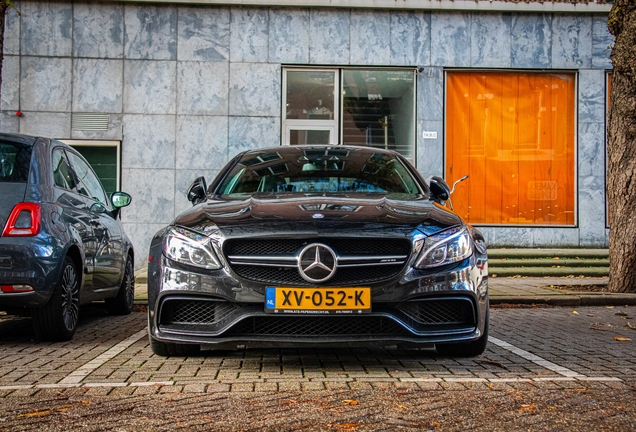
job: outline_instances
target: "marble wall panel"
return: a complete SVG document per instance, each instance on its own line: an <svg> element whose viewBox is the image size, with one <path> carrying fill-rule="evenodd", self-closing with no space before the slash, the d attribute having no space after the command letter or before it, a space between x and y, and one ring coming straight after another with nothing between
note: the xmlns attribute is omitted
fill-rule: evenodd
<svg viewBox="0 0 636 432"><path fill-rule="evenodd" d="M431 16L431 64L435 66L458 67L466 67L470 66L470 51L471 47L470 38L470 13L466 12L434 12Z"/></svg>
<svg viewBox="0 0 636 432"><path fill-rule="evenodd" d="M193 206L187 199L187 192L190 186L195 179L201 176L205 178L207 185L212 184L211 183L218 173L218 170L194 169L178 169L174 172L176 173L175 196L174 198L175 208L175 216L187 210Z"/></svg>
<svg viewBox="0 0 636 432"><path fill-rule="evenodd" d="M175 60L177 49L177 7L161 5L157 6L152 6L148 4L125 4L125 23L124 48L124 58L134 59Z"/></svg>
<svg viewBox="0 0 636 432"><path fill-rule="evenodd" d="M592 16L581 14L554 14L552 21L552 68L592 68Z"/></svg>
<svg viewBox="0 0 636 432"><path fill-rule="evenodd" d="M511 66L514 68L549 68L551 65L552 41L552 14L513 14L511 22Z"/></svg>
<svg viewBox="0 0 636 432"><path fill-rule="evenodd" d="M269 61L273 63L309 63L309 9L281 8L271 8L269 14Z"/></svg>
<svg viewBox="0 0 636 432"><path fill-rule="evenodd" d="M2 112L0 115L0 132L9 133L19 133L19 128L20 118L16 116L14 112Z"/></svg>
<svg viewBox="0 0 636 432"><path fill-rule="evenodd" d="M224 116L177 116L176 169L193 169L220 170L228 161L228 117Z"/></svg>
<svg viewBox="0 0 636 432"><path fill-rule="evenodd" d="M386 36L391 35L391 13L387 11L377 10L352 10L350 18L350 64L355 65L389 65L391 62L391 38Z"/></svg>
<svg viewBox="0 0 636 432"><path fill-rule="evenodd" d="M125 113L159 114L174 114L176 110L176 62L162 61L127 60L124 63L124 94L123 99Z"/></svg>
<svg viewBox="0 0 636 432"><path fill-rule="evenodd" d="M534 247L533 242L533 232L534 228L528 227L512 227L508 228L502 227L489 227L491 239L488 247ZM485 228L479 227L480 230L485 230Z"/></svg>
<svg viewBox="0 0 636 432"><path fill-rule="evenodd" d="M416 11L398 11L391 13L391 65L427 66L431 64L431 43L430 24L431 16L430 12Z"/></svg>
<svg viewBox="0 0 636 432"><path fill-rule="evenodd" d="M19 133L38 136L60 139L67 139L70 137L71 121L70 113L33 112L24 112L20 118Z"/></svg>
<svg viewBox="0 0 636 432"><path fill-rule="evenodd" d="M5 55L3 60L2 67L1 101L1 109L6 110L10 110L17 111L20 107L19 93L20 87L20 57Z"/></svg>
<svg viewBox="0 0 636 432"><path fill-rule="evenodd" d="M21 9L21 2L17 1L14 1L15 9L11 8L8 9L5 16L4 42L3 47L3 55L19 55L20 52L21 19L17 12Z"/></svg>
<svg viewBox="0 0 636 432"><path fill-rule="evenodd" d="M503 13L480 14L475 13L471 15L471 66L478 67L509 68L511 65L511 24L512 18L510 13Z"/></svg>
<svg viewBox="0 0 636 432"><path fill-rule="evenodd" d="M108 113L109 121L108 130L102 131L80 130L71 130L71 139L92 140L117 140L121 141L123 139L122 126L123 114L118 114Z"/></svg>
<svg viewBox="0 0 636 432"><path fill-rule="evenodd" d="M123 122L122 163L122 167L133 169L173 169L175 165L176 131L176 117L164 115L124 115Z"/></svg>
<svg viewBox="0 0 636 432"><path fill-rule="evenodd" d="M605 177L605 157L606 153L605 138L605 123L579 123L578 128L578 172L580 176L588 176Z"/></svg>
<svg viewBox="0 0 636 432"><path fill-rule="evenodd" d="M167 224L161 223L157 224L145 223L138 223L124 222L123 225L124 230L132 242L135 256L134 265L135 271L147 267L150 243L155 233L166 226ZM130 211L128 207L122 210L122 219Z"/></svg>
<svg viewBox="0 0 636 432"><path fill-rule="evenodd" d="M72 52L72 23L73 5L69 2L57 2L25 1L20 4L21 20L21 54L37 56L70 56Z"/></svg>
<svg viewBox="0 0 636 432"><path fill-rule="evenodd" d="M20 109L27 111L52 111L63 112L70 111L71 105L71 90L72 64L70 58L39 57L21 57Z"/></svg>
<svg viewBox="0 0 636 432"><path fill-rule="evenodd" d="M269 10L264 8L231 8L230 54L230 61L235 62L267 62L269 51Z"/></svg>
<svg viewBox="0 0 636 432"><path fill-rule="evenodd" d="M229 60L230 38L230 13L228 8L221 8L205 6L194 6L190 7L180 7L178 11L178 60L217 62L224 62Z"/></svg>
<svg viewBox="0 0 636 432"><path fill-rule="evenodd" d="M122 222L150 224L162 224L167 225L174 217L175 170L169 169L137 169L124 167L122 171L122 190L127 191L132 197L131 204L122 211Z"/></svg>
<svg viewBox="0 0 636 432"><path fill-rule="evenodd" d="M229 107L230 115L239 116L280 116L281 110L281 98L280 65L276 64L246 63L230 63L230 84L229 95L230 103Z"/></svg>
<svg viewBox="0 0 636 432"><path fill-rule="evenodd" d="M580 230L577 228L533 228L533 247L575 247L579 246L579 236Z"/></svg>
<svg viewBox="0 0 636 432"><path fill-rule="evenodd" d="M252 149L263 148L281 145L280 128L280 117L230 117L229 122L229 134L228 157L230 159L240 152Z"/></svg>
<svg viewBox="0 0 636 432"><path fill-rule="evenodd" d="M123 71L123 60L81 59L75 59L73 71L73 112L97 112L122 113Z"/></svg>
<svg viewBox="0 0 636 432"><path fill-rule="evenodd" d="M613 37L609 32L607 25L608 15L594 15L592 19L592 68L612 69L612 65L610 57L611 53L611 48L614 42Z"/></svg>
<svg viewBox="0 0 636 432"><path fill-rule="evenodd" d="M215 115L228 115L229 92L228 88L229 80L229 62L178 62L177 85L177 113L182 114Z"/></svg>
<svg viewBox="0 0 636 432"><path fill-rule="evenodd" d="M124 37L124 8L122 4L90 2L86 3L78 2L74 4L73 19L73 55L77 57L122 58L124 47L123 41Z"/></svg>
<svg viewBox="0 0 636 432"><path fill-rule="evenodd" d="M442 121L418 121L417 134L417 169L427 181L433 176L437 176L444 177L444 147L443 130L444 126ZM435 132L438 138L423 138L423 132Z"/></svg>
<svg viewBox="0 0 636 432"><path fill-rule="evenodd" d="M579 122L604 122L606 114L606 104L605 93L606 79L604 70L592 70L587 69L580 70L578 79L579 83L579 103L578 118Z"/></svg>
<svg viewBox="0 0 636 432"><path fill-rule="evenodd" d="M311 9L310 16L310 35L309 62L312 64L332 64L345 65L349 63L350 49L350 42L349 38L350 30L350 14L349 10L336 9Z"/></svg>
<svg viewBox="0 0 636 432"><path fill-rule="evenodd" d="M490 248L495 236L496 228L488 227L479 227L478 230L480 231L484 238L486 242L488 248Z"/></svg>
<svg viewBox="0 0 636 432"><path fill-rule="evenodd" d="M580 245L584 246L607 247L605 233L606 220L605 213L605 194L604 187L605 177L590 176L584 177L579 175L579 194L578 199L579 209Z"/></svg>
<svg viewBox="0 0 636 432"><path fill-rule="evenodd" d="M444 72L442 68L423 68L417 75L417 118L420 120L436 120L440 121L443 119L444 107Z"/></svg>

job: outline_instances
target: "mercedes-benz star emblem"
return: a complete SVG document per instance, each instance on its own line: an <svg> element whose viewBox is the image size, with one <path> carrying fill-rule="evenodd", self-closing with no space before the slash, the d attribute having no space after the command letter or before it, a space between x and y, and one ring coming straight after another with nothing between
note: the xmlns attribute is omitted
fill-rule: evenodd
<svg viewBox="0 0 636 432"><path fill-rule="evenodd" d="M335 253L330 247L323 244L316 243L305 246L298 256L298 269L301 276L307 281L313 283L317 283L327 281L332 277L336 270L336 257Z"/></svg>

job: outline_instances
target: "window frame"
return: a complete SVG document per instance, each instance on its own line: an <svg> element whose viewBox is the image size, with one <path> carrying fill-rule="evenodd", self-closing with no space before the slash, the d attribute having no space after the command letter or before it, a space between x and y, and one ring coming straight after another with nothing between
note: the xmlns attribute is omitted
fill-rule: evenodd
<svg viewBox="0 0 636 432"><path fill-rule="evenodd" d="M573 177L572 182L573 204L573 224L521 224L517 223L503 224L473 222L469 222L472 226L481 227L526 228L579 228L579 184L578 180L579 168L578 121L579 99L579 75L578 70L566 70L562 69L548 70L498 69L476 69L444 68L443 97L443 174L445 181L448 167L448 150L449 146L447 129L448 125L448 74L453 72L470 73L497 73L547 75L565 74L573 76L573 122L572 120L573 128Z"/></svg>
<svg viewBox="0 0 636 432"><path fill-rule="evenodd" d="M116 147L116 189L117 191L121 190L121 141L115 140L57 140L73 147Z"/></svg>

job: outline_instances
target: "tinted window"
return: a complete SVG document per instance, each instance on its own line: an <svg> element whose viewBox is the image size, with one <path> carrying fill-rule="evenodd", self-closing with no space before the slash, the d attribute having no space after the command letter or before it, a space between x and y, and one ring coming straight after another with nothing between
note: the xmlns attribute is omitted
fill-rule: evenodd
<svg viewBox="0 0 636 432"><path fill-rule="evenodd" d="M27 182L30 167L30 163L32 150L32 146L9 142L0 142L0 182Z"/></svg>
<svg viewBox="0 0 636 432"><path fill-rule="evenodd" d="M70 161L74 171L77 176L80 183L78 187L79 192L107 206L107 201L105 193L101 184L98 178L86 162L77 155L71 152L67 152Z"/></svg>
<svg viewBox="0 0 636 432"><path fill-rule="evenodd" d="M70 168L63 151L60 149L54 149L52 157L52 166L53 170L54 182L55 186L66 189L70 190L74 188L74 183L73 179L71 175Z"/></svg>
<svg viewBox="0 0 636 432"><path fill-rule="evenodd" d="M263 192L268 193L298 192L303 193L341 193L346 192L419 194L420 189L409 171L400 160L389 154L377 152L361 151L345 151L339 150L335 153L329 149L285 150L280 151L277 158L260 158L258 153L250 152L234 167L218 190L220 194L234 194Z"/></svg>

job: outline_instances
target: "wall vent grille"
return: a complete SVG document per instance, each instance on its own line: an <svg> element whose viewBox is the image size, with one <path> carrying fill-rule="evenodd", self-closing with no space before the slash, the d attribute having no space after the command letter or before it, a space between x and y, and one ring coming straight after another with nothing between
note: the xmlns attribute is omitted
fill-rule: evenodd
<svg viewBox="0 0 636 432"><path fill-rule="evenodd" d="M79 131L85 130L94 131L107 131L109 128L109 114L91 113L74 113L72 116L72 130Z"/></svg>

